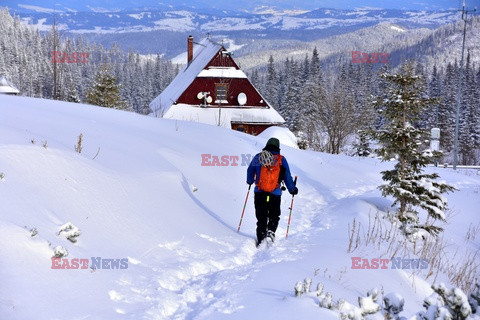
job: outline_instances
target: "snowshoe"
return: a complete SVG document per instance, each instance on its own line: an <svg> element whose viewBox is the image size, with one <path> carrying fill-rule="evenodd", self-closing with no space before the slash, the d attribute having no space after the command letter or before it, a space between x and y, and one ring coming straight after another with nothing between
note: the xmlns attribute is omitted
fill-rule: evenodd
<svg viewBox="0 0 480 320"><path fill-rule="evenodd" d="M272 231L268 231L266 239L267 243L268 248L271 244L272 246L275 241L275 233Z"/></svg>
<svg viewBox="0 0 480 320"><path fill-rule="evenodd" d="M255 244L256 242L256 247L259 248L262 244L264 241L263 240L261 241L256 240Z"/></svg>
<svg viewBox="0 0 480 320"><path fill-rule="evenodd" d="M260 241L256 241L256 245L257 249L262 249L267 247L267 239L263 239L263 240L259 242Z"/></svg>

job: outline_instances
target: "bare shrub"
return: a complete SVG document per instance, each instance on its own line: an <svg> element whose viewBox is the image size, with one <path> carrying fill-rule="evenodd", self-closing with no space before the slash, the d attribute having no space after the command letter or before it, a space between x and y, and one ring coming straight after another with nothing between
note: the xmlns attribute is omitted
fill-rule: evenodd
<svg viewBox="0 0 480 320"><path fill-rule="evenodd" d="M480 223L474 226L472 222L469 227L465 236L465 242L474 241L480 231Z"/></svg>
<svg viewBox="0 0 480 320"><path fill-rule="evenodd" d="M83 144L83 135L81 132L79 136L78 135L77 143L74 147L76 152L80 154L81 154L83 147L82 142Z"/></svg>
<svg viewBox="0 0 480 320"><path fill-rule="evenodd" d="M425 280L431 278L434 285L440 273L446 274L452 285L460 288L467 293L473 292L475 283L480 279L480 263L478 257L480 249L473 253L463 248L453 253L448 254L447 250L451 243L443 237L436 238L431 236L420 237L416 239L408 239L402 235L394 221L390 221L390 226L387 225L388 220L383 219L377 211L374 217L369 212L368 221L368 225L365 229L362 224L354 219L352 224L348 224L348 245L347 252L353 252L361 247L370 248L374 248L379 251L379 256L394 257L402 256L405 257L416 257L428 260L428 269L424 270L420 269L411 269L410 272L416 274L424 273ZM480 224L476 225L471 224L465 235L465 242L474 241L480 231ZM459 214L449 209L447 213L447 221Z"/></svg>

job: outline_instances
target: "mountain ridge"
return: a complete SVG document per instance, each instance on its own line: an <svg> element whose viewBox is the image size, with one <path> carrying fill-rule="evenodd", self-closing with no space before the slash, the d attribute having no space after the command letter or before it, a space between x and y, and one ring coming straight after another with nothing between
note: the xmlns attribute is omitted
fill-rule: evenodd
<svg viewBox="0 0 480 320"><path fill-rule="evenodd" d="M457 21L459 16L457 11L420 11L370 8L354 9L317 9L308 11L302 10L262 10L255 13L238 10L223 10L213 9L206 13L200 9L182 10L181 6L164 10L145 10L139 8L113 12L46 12L29 13L13 11L23 22L37 27L40 31L49 32L55 19L58 28L64 34L81 35L108 47L116 43L125 50L133 49L143 54L161 54L168 58L172 58L185 51L185 37L191 34L197 39L209 35L242 45L254 40L259 41L270 40L269 47L276 47L275 42L290 41L310 42L336 35L345 34L382 23L389 23L397 25L408 30L421 28L432 29Z"/></svg>
<svg viewBox="0 0 480 320"><path fill-rule="evenodd" d="M418 3L413 1L409 3L405 1L400 3L395 0L386 0L381 2L370 0L363 0L361 5L345 0L296 0L292 5L292 1L284 0L243 0L219 2L213 3L208 0L164 0L160 1L142 0L104 0L100 4L93 0L76 1L72 0L64 0L60 3L50 6L46 5L45 0L30 0L25 4L18 0L4 0L4 5L19 11L30 12L37 10L40 8L49 10L86 12L95 11L112 12L139 7L152 7L165 9L174 8L181 8L210 10L214 9L223 10L238 10L254 12L258 10L272 9L279 10L313 10L322 7L340 9L354 9L361 6L373 8L394 9L427 10L431 10L452 9L451 1L447 0L429 0ZM473 1L472 3L468 3L473 6Z"/></svg>
<svg viewBox="0 0 480 320"><path fill-rule="evenodd" d="M194 31L207 32L224 32L254 30L262 32L300 30L320 30L338 26L353 26L363 24L373 24L384 22L404 24L409 27L418 26L433 28L458 20L458 13L452 10L432 11L422 11L372 8L351 10L326 8L307 11L271 11L260 13L241 11L212 10L205 12L201 9L195 9L185 10L180 7L173 9L153 9L149 10L138 8L112 12L56 12L52 11L44 12L26 13L19 11L11 10L24 21L37 26L45 32L54 22L54 17L60 29L76 33L110 33L161 30L190 32Z"/></svg>

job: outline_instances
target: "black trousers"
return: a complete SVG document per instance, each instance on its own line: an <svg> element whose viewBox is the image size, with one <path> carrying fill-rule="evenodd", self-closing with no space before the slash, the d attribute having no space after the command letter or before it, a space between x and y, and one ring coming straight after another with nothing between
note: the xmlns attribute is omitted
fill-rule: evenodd
<svg viewBox="0 0 480 320"><path fill-rule="evenodd" d="M257 223L257 227L256 231L258 244L266 237L268 231L275 232L278 226L280 218L281 212L280 208L281 200L281 196L275 195L270 194L272 193L260 192L255 192L254 200L256 213Z"/></svg>

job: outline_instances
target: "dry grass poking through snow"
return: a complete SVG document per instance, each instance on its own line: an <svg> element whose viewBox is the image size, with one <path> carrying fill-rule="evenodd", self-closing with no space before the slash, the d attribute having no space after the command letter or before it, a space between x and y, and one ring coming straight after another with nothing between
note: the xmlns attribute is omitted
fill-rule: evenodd
<svg viewBox="0 0 480 320"><path fill-rule="evenodd" d="M411 269L411 274L420 275L434 284L441 273L447 276L451 284L469 294L473 292L475 285L480 278L480 265L479 261L480 249L473 251L468 250L467 244L474 241L480 233L480 224L475 225L471 224L464 237L465 245L460 247L457 243L457 248L453 253L451 249L453 244L442 235L437 238L432 237L422 238L411 241L403 236L395 225L377 211L374 216L370 212L368 226L364 226L355 219L348 226L348 245L347 252L352 253L363 248L373 248L379 252L379 257L391 258L398 257L424 259L428 260L428 269ZM447 223L453 214L450 210L447 215Z"/></svg>

